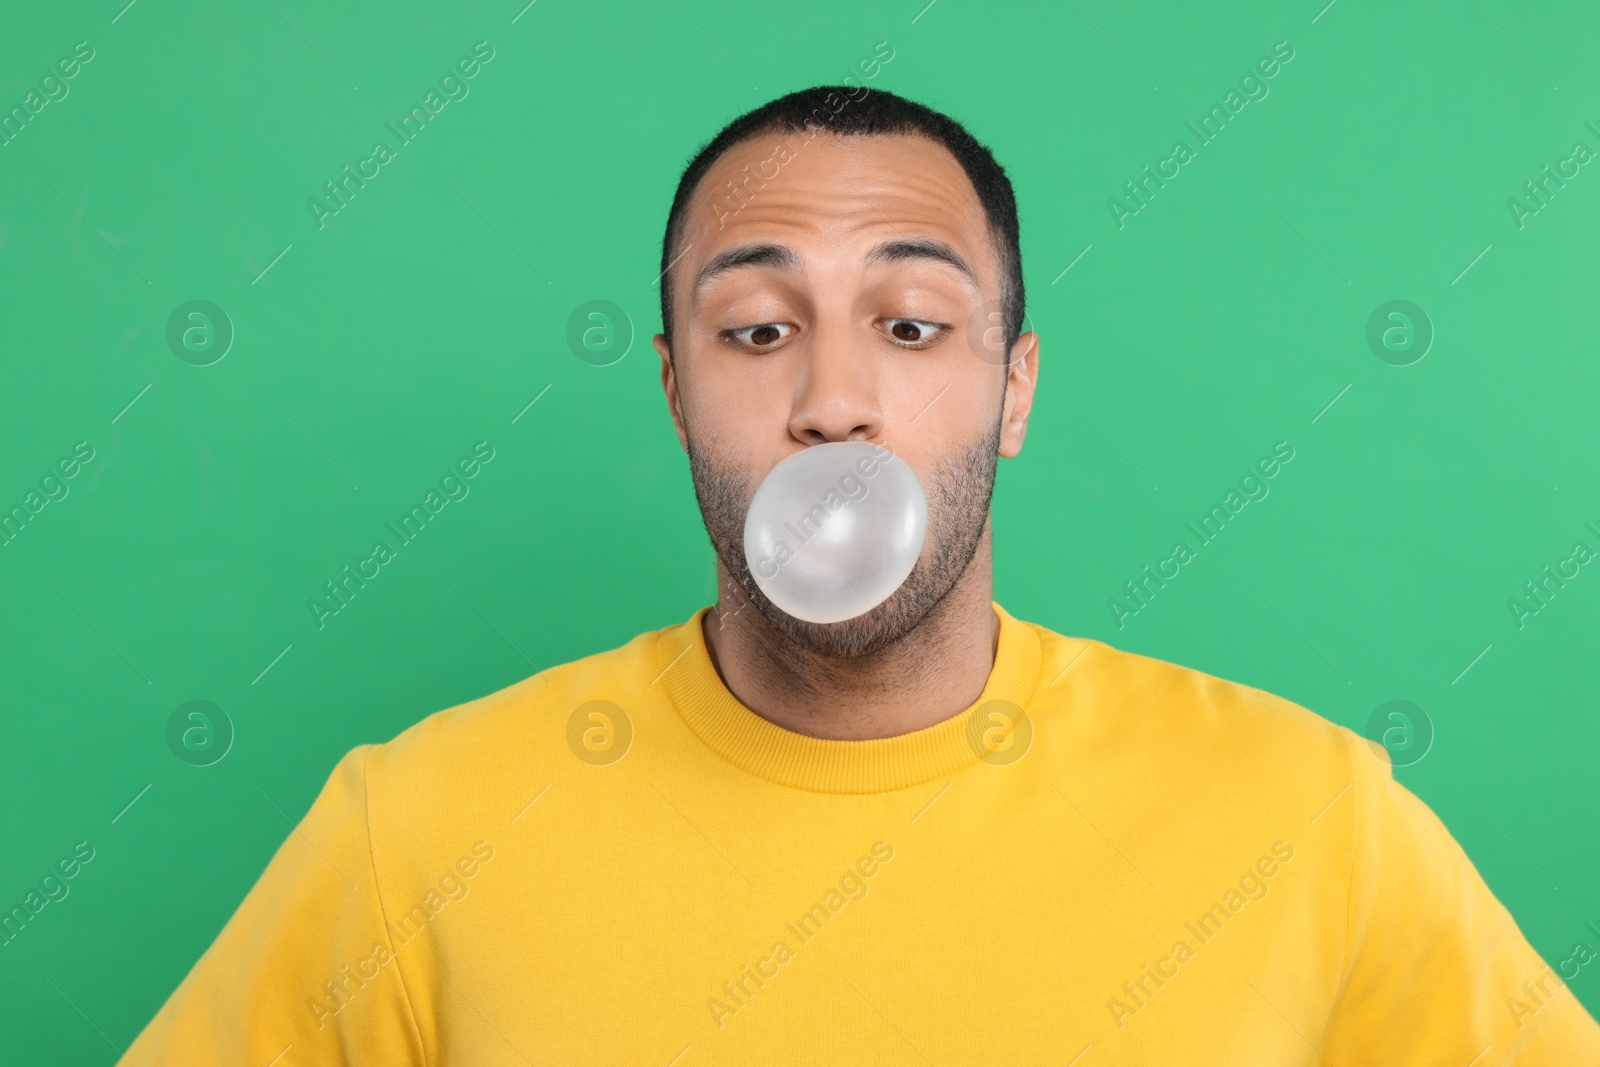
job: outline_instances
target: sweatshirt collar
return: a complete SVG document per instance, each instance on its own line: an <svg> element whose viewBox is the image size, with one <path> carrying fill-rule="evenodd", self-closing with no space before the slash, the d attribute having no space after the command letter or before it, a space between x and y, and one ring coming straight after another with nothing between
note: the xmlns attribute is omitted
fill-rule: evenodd
<svg viewBox="0 0 1600 1067"><path fill-rule="evenodd" d="M710 606L700 608L685 622L658 632L656 670L671 703L690 730L712 750L746 771L782 785L824 793L877 793L906 788L947 776L978 761L983 753L976 717L983 706L999 699L1028 710L1040 675L1041 641L1032 626L1011 616L997 603L991 602L1000 624L997 652L987 682L976 702L952 717L930 727L891 737L861 740L824 739L798 733L772 723L743 705L726 687L711 661L702 628ZM986 708L981 715L986 725L994 721Z"/></svg>

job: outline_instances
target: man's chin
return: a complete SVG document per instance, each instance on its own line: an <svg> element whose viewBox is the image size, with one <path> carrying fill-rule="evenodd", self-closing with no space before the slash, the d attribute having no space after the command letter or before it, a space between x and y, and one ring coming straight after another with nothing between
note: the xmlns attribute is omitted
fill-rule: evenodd
<svg viewBox="0 0 1600 1067"><path fill-rule="evenodd" d="M933 613L964 575L978 551L988 527L1000 428L998 418L985 440L943 461L927 478L929 524L922 554L904 583L882 603L859 616L834 623L810 623L784 612L759 589L743 555L743 531L749 504L758 486L733 473L734 463L703 453L687 435L692 481L711 544L729 580L735 583L771 633L785 639L796 649L815 656L844 661L871 656L905 639ZM727 626L737 626L742 609L723 622Z"/></svg>
<svg viewBox="0 0 1600 1067"><path fill-rule="evenodd" d="M943 598L944 591L933 592L916 580L923 576L915 572L888 599L861 615L834 623L815 623L800 619L782 610L758 589L745 588L751 603L774 631L813 656L845 660L874 655L904 639L920 625Z"/></svg>

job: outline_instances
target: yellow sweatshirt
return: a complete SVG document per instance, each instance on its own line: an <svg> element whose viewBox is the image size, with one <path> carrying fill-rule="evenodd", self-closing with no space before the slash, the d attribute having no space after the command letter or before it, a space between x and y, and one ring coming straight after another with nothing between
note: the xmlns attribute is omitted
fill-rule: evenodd
<svg viewBox="0 0 1600 1067"><path fill-rule="evenodd" d="M1258 690L1017 620L999 607L998 655L979 701L951 719L906 735L866 741L821 740L776 727L741 705L723 685L705 650L707 612L427 718L389 742L350 751L217 939L129 1049L124 1064L290 1066L315 1064L980 1065L1560 1065L1600 1064L1600 1028L1530 945L1435 814L1394 779L1381 749L1303 708Z"/></svg>

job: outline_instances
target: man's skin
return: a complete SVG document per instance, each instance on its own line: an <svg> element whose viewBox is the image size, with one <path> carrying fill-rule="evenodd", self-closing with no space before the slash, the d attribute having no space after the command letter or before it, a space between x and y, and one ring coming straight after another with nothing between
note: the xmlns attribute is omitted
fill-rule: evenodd
<svg viewBox="0 0 1600 1067"><path fill-rule="evenodd" d="M877 739L926 728L962 712L981 696L998 648L999 621L992 609L992 546L988 507L997 457L1016 457L1022 448L1037 380L1038 337L1024 332L1006 357L992 350L982 359L969 327L982 304L996 307L1001 294L1000 255L974 188L949 151L923 136L845 136L772 133L735 145L714 164L692 198L672 273L673 343L660 333L652 341L662 360L662 384L718 560L718 600L703 629L712 661L732 695L763 718L794 732L830 739ZM882 444L915 470L929 497L929 534L913 572L888 600L860 617L831 625L802 622L779 610L758 590L743 555L744 515L760 481L785 457L817 443L848 440ZM795 148L795 156L737 212L725 217L708 193L766 159L779 139ZM696 287L702 270L719 252L753 244L784 245L798 260L797 269L749 263L720 273ZM954 265L921 256L868 264L868 253L881 243L922 238L944 243L971 268L975 283Z"/></svg>

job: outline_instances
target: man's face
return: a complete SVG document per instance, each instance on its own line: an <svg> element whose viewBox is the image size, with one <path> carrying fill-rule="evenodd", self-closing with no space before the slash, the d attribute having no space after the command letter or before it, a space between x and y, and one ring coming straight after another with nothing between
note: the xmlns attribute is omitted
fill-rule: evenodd
<svg viewBox="0 0 1600 1067"><path fill-rule="evenodd" d="M724 568L773 628L815 653L845 658L872 653L912 631L953 587L985 542L997 456L1018 455L1025 433L1037 367L1037 337L1027 332L1013 346L1010 363L977 335L1000 321L979 309L999 307L999 256L980 202L963 169L945 148L921 136L848 136L769 133L739 144L718 159L694 194L673 268L674 343L656 335L663 384L711 541ZM913 468L928 494L930 529L910 576L888 600L856 619L830 624L808 623L786 614L762 594L743 555L743 521L756 488L778 462L811 444L848 440L882 444ZM741 186L743 204L725 189L730 180Z"/></svg>

